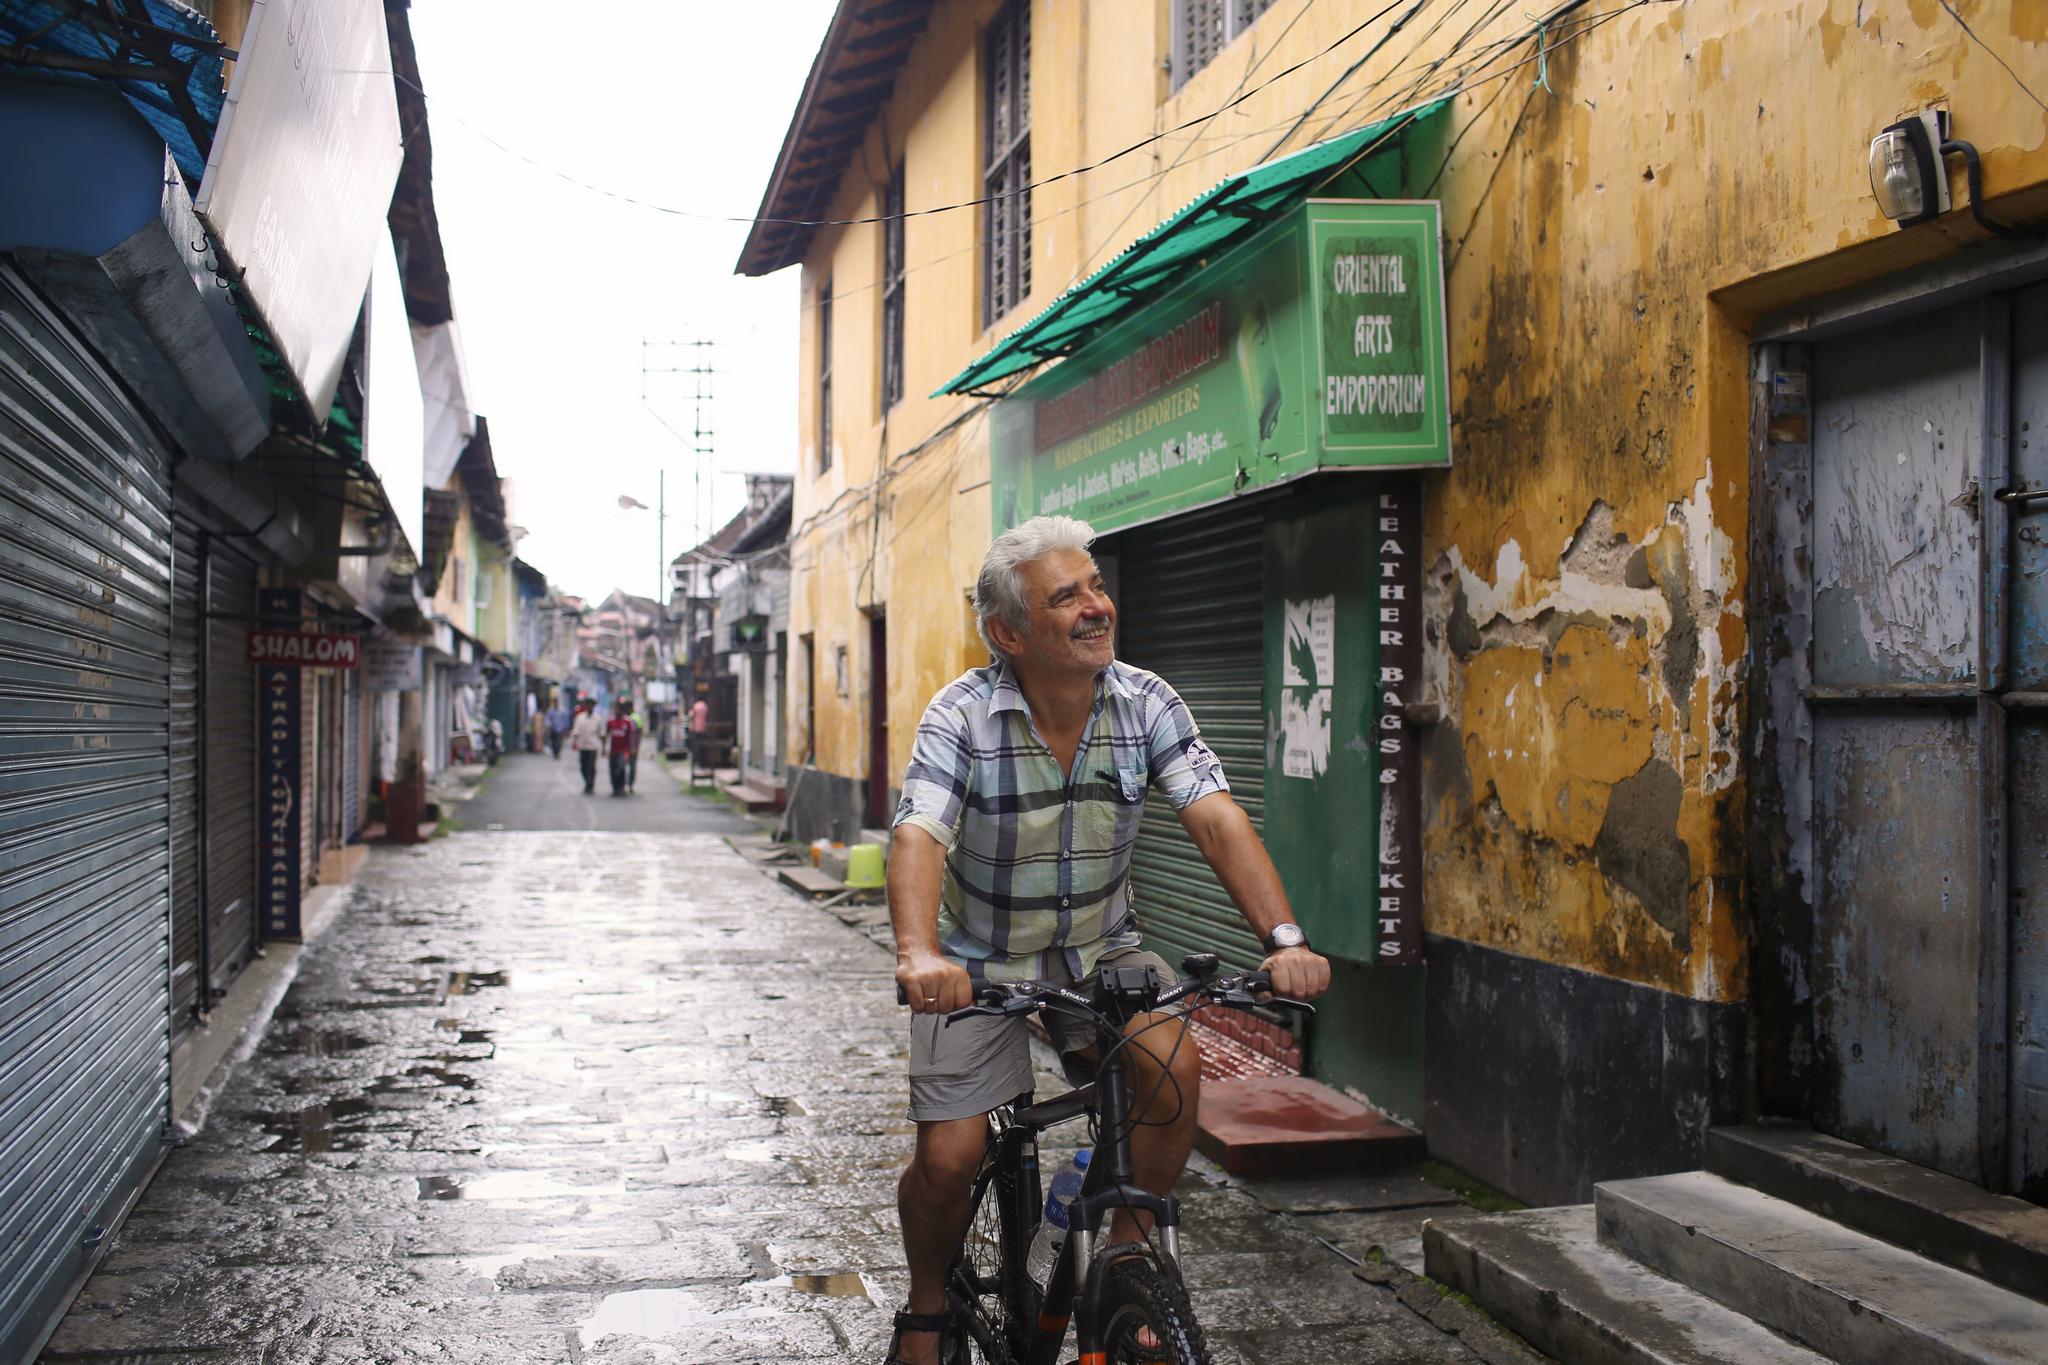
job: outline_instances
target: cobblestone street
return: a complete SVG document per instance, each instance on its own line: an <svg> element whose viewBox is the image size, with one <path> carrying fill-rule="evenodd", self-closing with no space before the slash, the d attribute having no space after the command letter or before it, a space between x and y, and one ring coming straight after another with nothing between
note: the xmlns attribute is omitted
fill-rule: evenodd
<svg viewBox="0 0 2048 1365"><path fill-rule="evenodd" d="M375 851L345 912L313 947L253 1053L214 1098L202 1130L172 1153L51 1343L45 1360L196 1358L211 1361L878 1361L903 1287L893 1182L910 1144L902 1078L905 1020L893 1002L887 958L872 937L778 886L725 845L719 831L742 825L716 804L682 794L651 759L631 800L580 796L569 766L516 755L500 764L462 820L497 824L493 810L566 811L572 831L470 829L414 849ZM1471 1361L1480 1359L1315 1240L1319 1234L1357 1254L1382 1236L1364 1213L1279 1217L1271 1192L1238 1188L1199 1159L1185 1182L1187 1271L1219 1361ZM665 817L669 834L581 829L584 811Z"/></svg>

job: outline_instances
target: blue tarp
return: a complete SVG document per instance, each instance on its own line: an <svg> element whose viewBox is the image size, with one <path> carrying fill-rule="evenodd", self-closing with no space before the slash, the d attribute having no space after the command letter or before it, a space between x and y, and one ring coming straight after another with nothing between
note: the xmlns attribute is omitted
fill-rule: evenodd
<svg viewBox="0 0 2048 1365"><path fill-rule="evenodd" d="M219 35L205 19L173 0L141 0L148 22L168 38L167 56L186 74L175 88L190 100L190 113L184 112L164 85L148 79L115 79L113 83L164 141L192 188L203 176L207 149L218 126L223 104L222 60L215 48ZM157 35L131 36L87 6L64 5L46 0L9 0L0 6L0 47L25 45L31 50L143 68L152 64L151 50L167 40ZM29 68L46 78L97 81L108 77L45 66ZM178 42L179 37L190 38L196 46Z"/></svg>

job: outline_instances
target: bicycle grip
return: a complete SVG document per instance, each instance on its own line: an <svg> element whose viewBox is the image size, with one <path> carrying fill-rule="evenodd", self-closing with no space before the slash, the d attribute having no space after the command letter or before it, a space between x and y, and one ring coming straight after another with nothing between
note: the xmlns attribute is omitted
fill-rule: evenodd
<svg viewBox="0 0 2048 1365"><path fill-rule="evenodd" d="M899 981L895 986L896 999L899 1006L908 1006L909 1001L906 989Z"/></svg>

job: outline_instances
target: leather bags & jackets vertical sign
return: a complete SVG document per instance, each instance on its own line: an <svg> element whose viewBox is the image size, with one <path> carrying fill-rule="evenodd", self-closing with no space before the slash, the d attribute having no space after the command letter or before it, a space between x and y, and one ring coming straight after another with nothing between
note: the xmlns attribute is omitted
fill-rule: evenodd
<svg viewBox="0 0 2048 1365"><path fill-rule="evenodd" d="M295 665L263 664L256 671L259 700L258 735L259 846L258 911L264 937L271 939L296 939L302 936L301 913L301 669ZM266 627L298 628L303 616L302 596L297 589L263 589L259 594L258 613Z"/></svg>

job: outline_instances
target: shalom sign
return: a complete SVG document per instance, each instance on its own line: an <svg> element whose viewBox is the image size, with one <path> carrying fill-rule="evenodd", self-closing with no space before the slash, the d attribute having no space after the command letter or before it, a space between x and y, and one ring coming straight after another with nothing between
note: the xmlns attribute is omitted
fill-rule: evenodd
<svg viewBox="0 0 2048 1365"><path fill-rule="evenodd" d="M354 669L359 663L361 638L352 634L335 634L307 631L257 628L249 631L247 660L256 664L288 668L331 668Z"/></svg>

